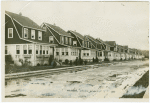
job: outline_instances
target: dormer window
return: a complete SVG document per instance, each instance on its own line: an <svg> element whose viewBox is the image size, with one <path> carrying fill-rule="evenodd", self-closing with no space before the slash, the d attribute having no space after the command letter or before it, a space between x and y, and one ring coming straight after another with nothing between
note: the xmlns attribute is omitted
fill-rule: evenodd
<svg viewBox="0 0 150 103"><path fill-rule="evenodd" d="M49 41L50 43L54 43L54 39L53 36L49 36Z"/></svg>
<svg viewBox="0 0 150 103"><path fill-rule="evenodd" d="M13 38L13 28L8 28L8 38Z"/></svg>
<svg viewBox="0 0 150 103"><path fill-rule="evenodd" d="M73 41L73 46L77 46L77 41Z"/></svg>
<svg viewBox="0 0 150 103"><path fill-rule="evenodd" d="M38 40L42 40L42 32L40 31L38 31Z"/></svg>
<svg viewBox="0 0 150 103"><path fill-rule="evenodd" d="M72 40L73 39L69 38L69 44L72 45Z"/></svg>
<svg viewBox="0 0 150 103"><path fill-rule="evenodd" d="M68 37L65 37L65 43L68 44Z"/></svg>
<svg viewBox="0 0 150 103"><path fill-rule="evenodd" d="M26 28L24 28L24 38L28 38L28 29Z"/></svg>
<svg viewBox="0 0 150 103"><path fill-rule="evenodd" d="M35 39L35 30L31 30L31 39Z"/></svg>

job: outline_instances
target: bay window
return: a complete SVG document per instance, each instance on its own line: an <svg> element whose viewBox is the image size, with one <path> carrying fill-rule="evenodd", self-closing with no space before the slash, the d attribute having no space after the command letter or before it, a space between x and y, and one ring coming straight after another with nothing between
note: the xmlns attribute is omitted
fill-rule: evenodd
<svg viewBox="0 0 150 103"><path fill-rule="evenodd" d="M49 48L49 46L46 46L46 54L49 54L48 50Z"/></svg>
<svg viewBox="0 0 150 103"><path fill-rule="evenodd" d="M42 54L42 46L40 44L40 54Z"/></svg>
<svg viewBox="0 0 150 103"><path fill-rule="evenodd" d="M8 28L8 38L13 38L13 28Z"/></svg>
<svg viewBox="0 0 150 103"><path fill-rule="evenodd" d="M42 47L43 50L43 54L45 54L45 46Z"/></svg>

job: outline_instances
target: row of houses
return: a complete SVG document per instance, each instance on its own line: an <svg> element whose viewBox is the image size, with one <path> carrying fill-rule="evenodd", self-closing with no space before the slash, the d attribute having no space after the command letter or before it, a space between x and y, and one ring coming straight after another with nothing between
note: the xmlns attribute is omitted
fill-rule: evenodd
<svg viewBox="0 0 150 103"><path fill-rule="evenodd" d="M11 55L12 59L13 59L14 63L20 65L19 59L31 61L31 66L35 66L38 64L42 65L45 64L49 64L49 58L51 57L59 61L60 61L64 62L66 59L74 61L76 58L80 58L84 60L91 61L94 57L94 59L98 58L99 60L104 61L105 58L107 58L111 61L112 60L118 60L123 59L121 60L136 59L141 59L143 56L141 51L133 48L129 48L126 44L125 46L119 45L114 41L104 41L99 38L94 38L89 35L83 35L75 31L70 30L66 31L61 28L58 26L43 22L41 26L38 25L33 21L29 18L21 15L22 14L16 14L11 12L5 11L5 55Z"/></svg>

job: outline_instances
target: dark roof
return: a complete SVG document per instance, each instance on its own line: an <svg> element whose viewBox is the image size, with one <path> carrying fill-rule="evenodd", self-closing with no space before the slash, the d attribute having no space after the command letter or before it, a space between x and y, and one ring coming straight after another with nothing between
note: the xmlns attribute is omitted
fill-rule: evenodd
<svg viewBox="0 0 150 103"><path fill-rule="evenodd" d="M123 46L124 49L128 49L128 46Z"/></svg>
<svg viewBox="0 0 150 103"><path fill-rule="evenodd" d="M17 14L10 12L6 11L4 12L10 16L10 17L15 19L17 21L24 26L31 27L32 28L39 29L43 30L41 27L32 20L30 18Z"/></svg>
<svg viewBox="0 0 150 103"><path fill-rule="evenodd" d="M71 34L68 33L64 30L57 26L47 23L44 23L47 25L51 28L55 30L55 31L59 33L59 35L69 36L72 37Z"/></svg>
<svg viewBox="0 0 150 103"><path fill-rule="evenodd" d="M79 33L78 32L69 30L71 32L78 37L82 39L84 39L84 36Z"/></svg>
<svg viewBox="0 0 150 103"><path fill-rule="evenodd" d="M114 41L105 41L105 43L110 45L111 46L115 46L116 44L116 42Z"/></svg>
<svg viewBox="0 0 150 103"><path fill-rule="evenodd" d="M96 43L97 43L96 39L89 35L86 35L86 37L90 38L92 40Z"/></svg>

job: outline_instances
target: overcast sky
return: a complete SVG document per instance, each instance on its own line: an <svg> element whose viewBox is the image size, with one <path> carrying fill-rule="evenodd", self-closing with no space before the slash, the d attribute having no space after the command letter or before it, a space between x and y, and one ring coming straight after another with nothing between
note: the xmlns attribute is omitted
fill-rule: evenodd
<svg viewBox="0 0 150 103"><path fill-rule="evenodd" d="M131 48L135 48L139 49L148 50L149 48L148 36L149 34L149 6L148 2L33 2L29 1L31 2L4 2L2 3L3 7L6 7L2 10L6 10L12 12L17 13L21 12L23 16L26 16L30 18L38 24L40 25L44 22L46 22L52 24L56 23L55 24L60 27L66 31L71 30L75 30L83 35L90 35L96 38L100 38L105 41L116 41L117 44L122 45L127 45Z"/></svg>

